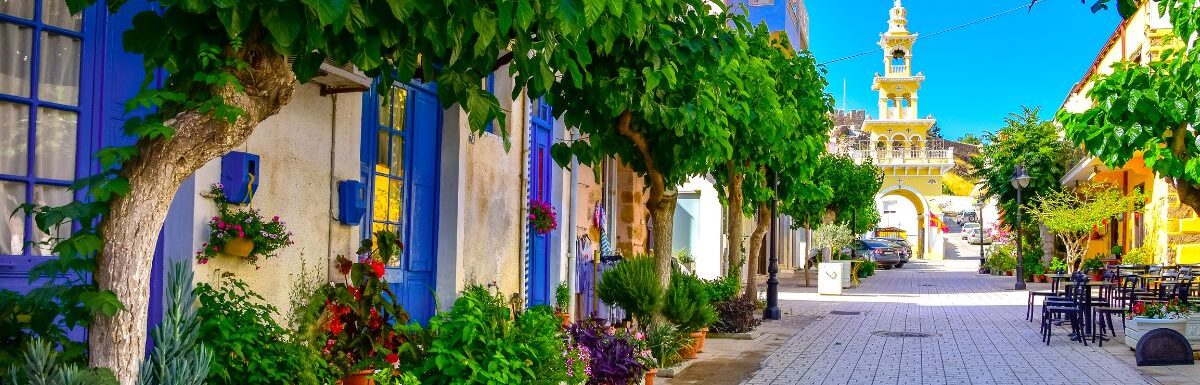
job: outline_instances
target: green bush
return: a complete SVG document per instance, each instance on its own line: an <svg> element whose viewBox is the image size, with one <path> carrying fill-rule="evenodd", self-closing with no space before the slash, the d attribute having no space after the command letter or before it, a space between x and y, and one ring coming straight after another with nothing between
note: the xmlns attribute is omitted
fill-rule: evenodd
<svg viewBox="0 0 1200 385"><path fill-rule="evenodd" d="M727 276L715 279L701 279L706 295L710 302L719 302L729 300L738 294L738 285L739 287L738 277L733 275L727 275Z"/></svg>
<svg viewBox="0 0 1200 385"><path fill-rule="evenodd" d="M1145 265L1153 263L1154 251L1154 246L1147 244L1140 247L1131 249L1130 251L1123 256L1121 261L1123 264L1140 265Z"/></svg>
<svg viewBox="0 0 1200 385"><path fill-rule="evenodd" d="M562 382L578 384L583 373L567 374L566 352L572 347L559 322L548 306L533 307L514 317L503 296L475 284L466 288L449 312L439 314L430 320L427 330L416 324L396 326L397 332L410 336L409 341L413 348L425 347L416 362L401 360L399 365L421 379L421 383L428 385L449 384L537 384L556 385Z"/></svg>
<svg viewBox="0 0 1200 385"><path fill-rule="evenodd" d="M246 283L227 273L219 276L215 286L203 283L196 287L195 292L201 305L197 313L200 320L200 338L211 350L221 353L214 356L207 380L208 384L295 384L314 385L328 383L335 379L316 350L301 342L299 336L277 324L272 317L279 311L273 306L263 304L265 299L248 288Z"/></svg>
<svg viewBox="0 0 1200 385"><path fill-rule="evenodd" d="M647 320L662 307L663 290L659 285L658 277L655 273L653 259L645 255L623 260L604 272L597 286L597 293L600 299L609 304L619 306L632 316L640 320Z"/></svg>
<svg viewBox="0 0 1200 385"><path fill-rule="evenodd" d="M662 312L666 319L676 325L682 330L691 332L706 327L716 321L717 316L705 292L703 285L699 279L694 276L676 271L672 273L671 281L663 301Z"/></svg>
<svg viewBox="0 0 1200 385"><path fill-rule="evenodd" d="M166 293L162 319L151 333L155 346L140 368L138 385L158 385L162 384L183 385L200 385L204 384L213 360L213 351L200 340L200 323L195 306L196 300L193 290L193 274L191 261L173 263L168 271L166 282Z"/></svg>
<svg viewBox="0 0 1200 385"><path fill-rule="evenodd" d="M874 274L877 267L877 262L869 260L862 260L861 264L857 273L859 278L864 278L872 276Z"/></svg>
<svg viewBox="0 0 1200 385"><path fill-rule="evenodd" d="M119 385L112 372L107 369L81 368L77 365L72 363L65 363L60 360L61 353L56 350L50 342L33 337L23 348L20 361L21 365L13 364L8 368L1 382L5 385L39 384L44 385Z"/></svg>
<svg viewBox="0 0 1200 385"><path fill-rule="evenodd" d="M1015 269L1017 262L1015 257L1013 254L1013 247L1008 245L1002 245L993 248L991 254L987 259L986 263L989 268L997 272L1007 272Z"/></svg>
<svg viewBox="0 0 1200 385"><path fill-rule="evenodd" d="M682 332L676 326L666 323L651 323L645 327L645 334L646 342L649 347L654 358L660 368L667 368L684 361L680 353L685 346L691 345L691 341L687 334Z"/></svg>
<svg viewBox="0 0 1200 385"><path fill-rule="evenodd" d="M1104 264L1097 255L1092 257L1084 260L1080 267L1084 272L1098 272L1104 268Z"/></svg>

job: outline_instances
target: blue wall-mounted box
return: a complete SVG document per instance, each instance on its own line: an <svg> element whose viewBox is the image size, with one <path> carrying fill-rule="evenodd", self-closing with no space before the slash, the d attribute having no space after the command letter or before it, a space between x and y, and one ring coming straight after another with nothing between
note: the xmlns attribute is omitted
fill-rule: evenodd
<svg viewBox="0 0 1200 385"><path fill-rule="evenodd" d="M367 209L367 204L368 200L366 187L363 182L355 180L343 180L338 183L338 206L339 210L337 218L341 223L349 225L359 225Z"/></svg>
<svg viewBox="0 0 1200 385"><path fill-rule="evenodd" d="M222 157L221 180L224 192L229 203L234 204L248 204L256 191L262 178L259 167L260 159L258 155L242 152L230 152Z"/></svg>

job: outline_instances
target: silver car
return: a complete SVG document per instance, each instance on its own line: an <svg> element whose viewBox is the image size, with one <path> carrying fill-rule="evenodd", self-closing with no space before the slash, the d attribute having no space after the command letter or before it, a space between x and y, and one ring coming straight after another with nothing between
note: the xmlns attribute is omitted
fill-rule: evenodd
<svg viewBox="0 0 1200 385"><path fill-rule="evenodd" d="M969 244L991 244L993 241L990 235L986 234L981 228L975 228L970 230L966 237Z"/></svg>

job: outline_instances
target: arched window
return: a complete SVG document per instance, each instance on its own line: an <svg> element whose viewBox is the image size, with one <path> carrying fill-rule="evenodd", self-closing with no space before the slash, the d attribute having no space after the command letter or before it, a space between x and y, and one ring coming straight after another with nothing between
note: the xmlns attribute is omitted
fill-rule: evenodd
<svg viewBox="0 0 1200 385"><path fill-rule="evenodd" d="M906 66L906 52L901 49L897 49L892 52L890 58L890 63L889 63L891 67L890 72L893 73L905 73L907 69Z"/></svg>
<svg viewBox="0 0 1200 385"><path fill-rule="evenodd" d="M905 146L905 139L902 135L897 135L893 138L892 147L893 152L891 157L895 158L902 158Z"/></svg>
<svg viewBox="0 0 1200 385"><path fill-rule="evenodd" d="M921 137L915 135L911 137L910 146L910 157L915 158L923 157L924 149L924 143Z"/></svg>

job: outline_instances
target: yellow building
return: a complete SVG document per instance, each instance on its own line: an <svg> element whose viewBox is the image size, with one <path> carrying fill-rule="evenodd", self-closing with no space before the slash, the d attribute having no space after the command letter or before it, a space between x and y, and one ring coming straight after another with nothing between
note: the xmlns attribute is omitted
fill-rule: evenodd
<svg viewBox="0 0 1200 385"><path fill-rule="evenodd" d="M953 153L940 139L928 138L927 133L936 121L932 116L921 118L918 112L918 91L925 78L922 73L913 71L913 46L919 36L907 29L907 11L899 0L895 0L886 32L882 33L878 44L882 49L884 74L876 74L871 88L878 92L878 118L868 118L862 125L863 135L856 140L840 145L841 151L859 162L869 160L883 171L885 178L883 187L877 196L877 202L888 196L898 196L910 201L916 210L915 226L918 230L909 233L910 241L919 245L918 256L933 259L942 258L942 244L939 229L929 226L928 215L938 210L929 204L929 197L942 195L942 178L954 165Z"/></svg>
<svg viewBox="0 0 1200 385"><path fill-rule="evenodd" d="M1127 212L1096 227L1084 257L1109 256L1113 247L1118 246L1125 251L1144 246L1152 249L1156 263L1174 264L1179 263L1200 263L1200 221L1192 210L1180 205L1174 187L1164 179L1157 177L1145 164L1140 152L1119 168L1109 168L1098 159L1090 156L1077 162L1060 181L1066 188L1086 182L1111 183L1126 193L1140 192L1146 196L1147 202L1142 212ZM1098 75L1110 73L1113 63L1127 61L1142 64L1158 59L1164 49L1179 40L1173 40L1169 20L1158 15L1158 2L1144 2L1136 14L1125 20L1115 29L1081 80L1074 85L1061 108L1076 114L1087 110L1095 104L1087 95Z"/></svg>

